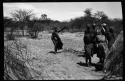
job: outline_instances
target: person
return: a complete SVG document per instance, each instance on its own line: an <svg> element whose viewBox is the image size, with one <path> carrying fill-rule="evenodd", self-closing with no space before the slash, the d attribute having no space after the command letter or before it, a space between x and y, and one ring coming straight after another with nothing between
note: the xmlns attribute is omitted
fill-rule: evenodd
<svg viewBox="0 0 125 81"><path fill-rule="evenodd" d="M115 39L114 32L113 28L111 27L109 27L109 31L112 35L113 39Z"/></svg>
<svg viewBox="0 0 125 81"><path fill-rule="evenodd" d="M102 30L101 31L103 35L106 35L107 30L106 26L107 28L107 24L106 23L102 23L104 24L101 24Z"/></svg>
<svg viewBox="0 0 125 81"><path fill-rule="evenodd" d="M109 40L108 47L110 49L115 40L114 31L112 27L109 27L109 33L108 33L109 35L108 42Z"/></svg>
<svg viewBox="0 0 125 81"><path fill-rule="evenodd" d="M63 44L58 34L60 32L65 28L62 28L62 29L58 31L56 27L52 29L54 30L53 31L51 37L52 42L53 40L54 47L54 51L56 54L58 49L59 50L63 48Z"/></svg>
<svg viewBox="0 0 125 81"><path fill-rule="evenodd" d="M84 37L83 36L84 46L85 51L84 55L85 53L85 58L87 66L89 66L91 63L91 58L93 46L92 39L93 41L92 36L94 36L90 33L92 33L90 30L90 26L91 28L90 24L87 24Z"/></svg>
<svg viewBox="0 0 125 81"><path fill-rule="evenodd" d="M105 35L106 38L108 42L107 42L109 50L111 46L112 45L114 40L115 40L114 31L112 27L109 27L107 30L107 25L108 24L104 23L102 25L102 31L101 31L103 35Z"/></svg>
<svg viewBox="0 0 125 81"><path fill-rule="evenodd" d="M92 39L93 44L92 55L92 56L97 53L96 40L96 33L97 35L96 30L96 25L97 27L96 23L94 23L92 24L93 32L92 30L93 34L93 39L92 37L93 41Z"/></svg>
<svg viewBox="0 0 125 81"><path fill-rule="evenodd" d="M104 36L99 28L96 36L97 41L96 39L96 43L97 47L96 45L97 49L97 57L101 58L99 59L101 60L97 63L102 63L103 64L104 63L105 55L106 54L105 51L106 43L106 39L105 34Z"/></svg>

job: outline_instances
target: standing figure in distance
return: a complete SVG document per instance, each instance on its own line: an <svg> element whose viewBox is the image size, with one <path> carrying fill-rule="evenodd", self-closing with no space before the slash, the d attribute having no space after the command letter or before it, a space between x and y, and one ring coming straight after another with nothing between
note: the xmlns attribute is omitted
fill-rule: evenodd
<svg viewBox="0 0 125 81"><path fill-rule="evenodd" d="M63 27L62 29L58 31L56 27L53 29L53 33L52 31L51 41L52 39L54 46L54 50L56 54L58 49L59 50L63 48L63 44L58 34L58 33L64 29Z"/></svg>

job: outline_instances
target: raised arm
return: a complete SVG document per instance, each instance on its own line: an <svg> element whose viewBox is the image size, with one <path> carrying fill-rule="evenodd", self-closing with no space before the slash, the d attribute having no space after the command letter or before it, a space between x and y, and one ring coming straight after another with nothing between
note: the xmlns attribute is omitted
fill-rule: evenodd
<svg viewBox="0 0 125 81"><path fill-rule="evenodd" d="M63 27L62 29L58 31L58 33L64 30L66 27Z"/></svg>

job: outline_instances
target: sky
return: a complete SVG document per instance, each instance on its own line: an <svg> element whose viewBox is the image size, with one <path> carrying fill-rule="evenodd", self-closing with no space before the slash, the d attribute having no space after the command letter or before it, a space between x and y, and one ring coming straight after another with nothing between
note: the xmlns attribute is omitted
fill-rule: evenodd
<svg viewBox="0 0 125 81"><path fill-rule="evenodd" d="M12 11L19 9L24 9L33 10L33 13L35 13L35 17L36 17L40 18L41 14L47 14L47 17L53 20L66 21L70 21L68 20L73 19L79 17L84 16L84 10L87 8L92 8L92 13L94 13L98 11L104 11L105 14L110 18L121 18L122 20L122 9L121 2L26 2L20 3L22 2L17 3L18 2L14 3L3 3L3 12L4 16L6 16L11 17L10 12L14 12Z"/></svg>

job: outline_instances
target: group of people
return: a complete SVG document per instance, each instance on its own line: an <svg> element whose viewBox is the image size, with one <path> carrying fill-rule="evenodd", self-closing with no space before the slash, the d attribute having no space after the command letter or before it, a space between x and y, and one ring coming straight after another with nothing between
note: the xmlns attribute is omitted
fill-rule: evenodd
<svg viewBox="0 0 125 81"><path fill-rule="evenodd" d="M91 64L91 56L93 56L93 54L97 54L97 57L101 58L100 59L99 63L102 63L103 65L104 61L107 47L108 49L110 48L112 44L112 40L115 39L113 31L113 29L107 26L108 25L104 23L100 25L94 24L87 24L85 32L83 39L83 41L85 45L84 44L85 54L84 52L86 59L86 64L89 65ZM58 31L57 28L54 28L52 33L51 40L52 40L54 45L54 50L56 54L58 49L59 50L63 48L63 44L58 34L60 32L64 29L65 29L65 27L63 28L62 29Z"/></svg>
<svg viewBox="0 0 125 81"><path fill-rule="evenodd" d="M104 23L100 25L92 24L93 25L87 24L84 37L83 39L84 41L85 46L84 44L85 54L86 60L86 64L89 65L91 64L91 56L94 56L92 55L97 54L97 57L100 59L98 63L104 64L104 62L108 48L109 50L115 38L113 29L110 27L108 27L106 23Z"/></svg>

